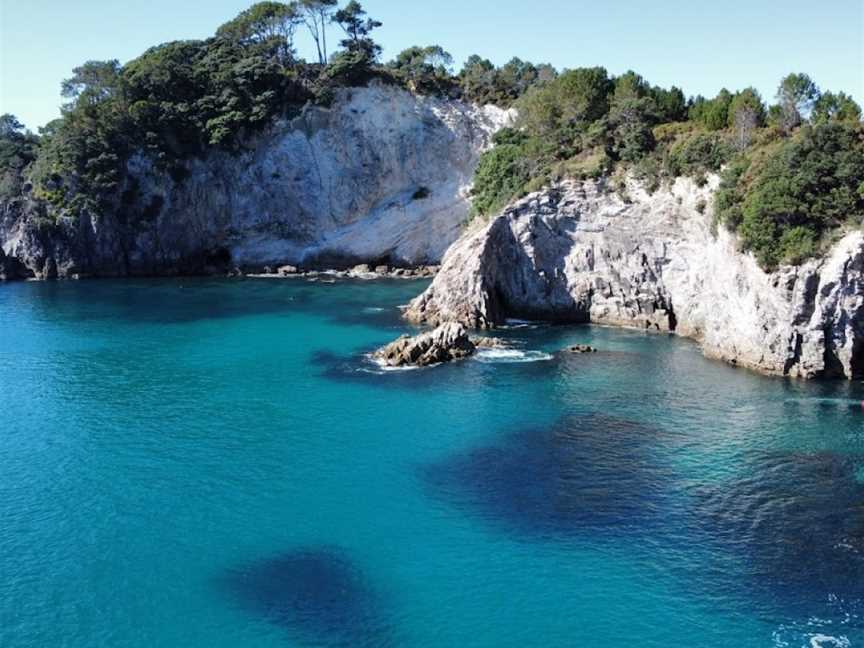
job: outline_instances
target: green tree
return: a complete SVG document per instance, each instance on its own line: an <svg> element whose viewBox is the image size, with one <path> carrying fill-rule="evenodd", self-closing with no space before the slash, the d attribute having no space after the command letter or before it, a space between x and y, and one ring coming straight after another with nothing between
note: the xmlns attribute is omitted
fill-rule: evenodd
<svg viewBox="0 0 864 648"><path fill-rule="evenodd" d="M408 81L416 90L439 90L449 85L452 81L450 71L453 61L452 56L440 46L435 45L425 47L413 46L402 51L388 65L395 73Z"/></svg>
<svg viewBox="0 0 864 648"><path fill-rule="evenodd" d="M729 109L731 105L733 96L727 89L723 88L714 99L708 102L706 106L702 122L705 127L711 131L721 130L727 127L729 116Z"/></svg>
<svg viewBox="0 0 864 648"><path fill-rule="evenodd" d="M768 156L760 156L747 167L735 166L734 172L726 173L717 200L718 214L725 223L740 223L739 230L745 248L753 251L764 267L771 268L782 262L796 263L818 251L818 243L825 233L847 222L859 224L864 216L864 195L861 191L861 179L864 175L864 133L860 124L831 122L802 128Z"/></svg>
<svg viewBox="0 0 864 648"><path fill-rule="evenodd" d="M809 117L815 103L820 95L819 89L808 75L801 73L793 73L782 79L777 94L777 98L781 111L781 126L785 132L789 133Z"/></svg>
<svg viewBox="0 0 864 648"><path fill-rule="evenodd" d="M3 114L0 118L0 200L6 200L17 197L22 192L24 172L37 157L39 146L39 139L31 133L25 130L24 125L12 114Z"/></svg>
<svg viewBox="0 0 864 648"><path fill-rule="evenodd" d="M376 60L381 52L381 47L373 41L370 35L373 30L382 26L382 23L369 17L366 12L356 0L351 0L344 8L336 12L332 19L336 23L342 28L347 37L340 43L349 53L361 54L370 62Z"/></svg>
<svg viewBox="0 0 864 648"><path fill-rule="evenodd" d="M814 105L812 120L816 123L824 123L830 121L837 121L860 122L862 115L861 107L848 95L843 92L835 94L829 91L821 95Z"/></svg>
<svg viewBox="0 0 864 648"><path fill-rule="evenodd" d="M631 70L614 79L614 93L613 100L621 102L627 99L641 98L649 95L651 90L650 86L642 76Z"/></svg>
<svg viewBox="0 0 864 648"><path fill-rule="evenodd" d="M292 60L294 55L294 36L297 28L303 20L297 2L287 3L266 1L257 3L242 12L235 18L219 27L216 36L232 39L243 44L274 43L282 61L286 64Z"/></svg>
<svg viewBox="0 0 864 648"><path fill-rule="evenodd" d="M687 100L682 90L675 86L668 90L658 87L651 88L650 94L654 101L656 108L659 122L674 122L685 121L687 118Z"/></svg>
<svg viewBox="0 0 864 648"><path fill-rule="evenodd" d="M483 215L492 213L502 208L516 195L521 191L530 176L529 167L531 163L527 158L521 144L524 140L523 136L505 129L496 136L496 141L500 143L482 155L475 174L473 194L473 208L476 213Z"/></svg>
<svg viewBox="0 0 864 648"><path fill-rule="evenodd" d="M650 97L640 97L629 93L614 101L609 115L609 121L612 131L612 140L611 153L615 158L631 162L637 162L654 149L656 142L652 130L652 126L655 121L655 106Z"/></svg>
<svg viewBox="0 0 864 648"><path fill-rule="evenodd" d="M605 68L599 67L579 68L564 73L550 86L558 90L558 98L561 103L561 116L563 121L572 124L580 122L584 123L596 121L608 113L609 109L609 94L612 88L612 83Z"/></svg>
<svg viewBox="0 0 864 648"><path fill-rule="evenodd" d="M123 86L120 74L121 67L117 59L109 61L89 61L80 66L73 69L73 76L63 81L61 85L61 95L71 101L65 107L72 108L79 105L95 105L113 99L117 99L122 97Z"/></svg>
<svg viewBox="0 0 864 648"><path fill-rule="evenodd" d="M488 60L474 54L468 58L459 74L460 83L465 97L471 101L482 104L496 103L495 90L496 67Z"/></svg>

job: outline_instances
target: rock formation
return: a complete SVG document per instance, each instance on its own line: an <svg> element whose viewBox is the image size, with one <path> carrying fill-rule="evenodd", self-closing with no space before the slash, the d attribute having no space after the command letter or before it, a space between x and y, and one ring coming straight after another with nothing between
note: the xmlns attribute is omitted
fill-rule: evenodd
<svg viewBox="0 0 864 648"><path fill-rule="evenodd" d="M444 99L417 96L397 88L381 85L339 91L331 109L309 106L295 120L281 122L255 139L241 153L213 152L206 158L187 161L185 178L177 179L155 168L146 157L134 156L128 163L127 188L134 186L138 197L125 213L86 214L70 219L26 197L0 205L0 248L29 275L37 278L200 273L285 265L347 268L357 264L411 266L438 263L447 247L457 238L469 212L468 192L480 153L489 146L492 133L512 119L512 114L492 106L482 108Z"/></svg>
<svg viewBox="0 0 864 648"><path fill-rule="evenodd" d="M456 323L446 323L433 330L414 337L403 336L373 354L373 358L391 367L415 366L422 367L465 358L475 353L476 347L469 337L468 332L463 325Z"/></svg>
<svg viewBox="0 0 864 648"><path fill-rule="evenodd" d="M490 328L511 317L563 322L609 324L679 334L700 341L704 354L765 373L810 378L824 376L856 377L864 373L864 235L858 230L845 234L823 258L769 273L762 270L751 255L740 252L733 234L713 225L710 207L718 178L712 177L703 187L683 178L651 195L632 179L622 193L611 190L604 181L569 181L524 198L487 223L474 226L447 252L440 272L426 292L412 302L405 314L410 321L433 325L454 320L474 328Z"/></svg>

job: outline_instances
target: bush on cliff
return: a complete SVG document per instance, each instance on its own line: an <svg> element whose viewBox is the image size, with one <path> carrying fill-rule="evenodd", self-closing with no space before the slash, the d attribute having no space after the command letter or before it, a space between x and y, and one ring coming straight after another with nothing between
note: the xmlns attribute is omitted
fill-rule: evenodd
<svg viewBox="0 0 864 648"><path fill-rule="evenodd" d="M816 254L830 233L848 222L860 225L864 217L864 149L860 108L847 94L820 93L807 75L788 75L780 84L777 107L767 109L758 92L751 87L734 93L724 89L712 100L696 97L685 103L681 90L656 88L633 72L611 78L603 68L584 68L565 72L556 78L531 88L515 103L519 110L518 129L496 139L496 147L483 155L474 182L474 210L479 215L491 214L513 199L563 177L583 178L630 170L652 190L682 175L704 182L708 173L724 170L716 201L716 215L728 228L739 233L743 248L753 251L762 266L770 269L783 262L798 263Z"/></svg>
<svg viewBox="0 0 864 648"><path fill-rule="evenodd" d="M22 193L24 181L24 172L27 168L37 157L39 146L38 138L25 129L23 125L11 114L2 114L0 118L0 201L12 199L18 196Z"/></svg>
<svg viewBox="0 0 864 648"><path fill-rule="evenodd" d="M864 128L859 122L822 122L804 127L792 137L766 150L755 149L724 171L720 190L717 196L717 213L719 220L740 234L744 248L752 250L764 267L772 268L781 263L798 263L816 254L827 233L845 225L859 227L864 219Z"/></svg>

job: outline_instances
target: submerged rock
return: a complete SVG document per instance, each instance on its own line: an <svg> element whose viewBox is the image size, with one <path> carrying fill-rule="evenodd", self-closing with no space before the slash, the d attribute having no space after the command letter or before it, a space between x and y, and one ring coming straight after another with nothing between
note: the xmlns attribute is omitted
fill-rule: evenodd
<svg viewBox="0 0 864 648"><path fill-rule="evenodd" d="M588 345L582 344L578 344L569 347L566 349L568 353L577 354L596 353L597 349Z"/></svg>
<svg viewBox="0 0 864 648"><path fill-rule="evenodd" d="M386 624L378 604L377 597L358 567L340 549L327 547L312 547L305 549L299 549L231 570L223 580L228 592L249 612L285 629L306 643L321 645L360 646L384 645L388 644Z"/></svg>
<svg viewBox="0 0 864 648"><path fill-rule="evenodd" d="M471 340L465 327L457 323L448 323L440 326L434 330L414 337L403 336L374 353L373 357L391 367L410 366L428 366L465 358L475 353L477 347Z"/></svg>
<svg viewBox="0 0 864 648"><path fill-rule="evenodd" d="M705 355L770 374L804 378L864 376L864 232L851 230L820 259L766 273L751 254L741 253L735 235L714 225L711 210L698 210L699 205L710 204L719 180L713 175L703 187L685 177L650 194L636 181L628 182L629 201L609 189L604 181L567 181L524 198L486 224L478 223L447 251L441 271L427 290L410 304L404 315L414 323L431 325L454 320L482 330L502 324L510 317L572 323L594 323L676 333L699 341Z"/></svg>

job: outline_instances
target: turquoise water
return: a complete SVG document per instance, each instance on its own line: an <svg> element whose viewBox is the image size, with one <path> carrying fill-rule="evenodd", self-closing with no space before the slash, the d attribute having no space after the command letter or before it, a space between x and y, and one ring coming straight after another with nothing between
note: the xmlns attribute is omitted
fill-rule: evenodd
<svg viewBox="0 0 864 648"><path fill-rule="evenodd" d="M406 330L396 307L421 290L423 283L177 280L144 282L20 283L0 286L0 646L617 646L666 647L864 646L864 389L856 383L809 384L764 378L703 359L694 343L674 338L601 328L515 326L499 333L530 354L508 358L489 354L459 364L415 371L381 373L362 354ZM597 355L561 356L555 351L577 341L601 348Z"/></svg>

